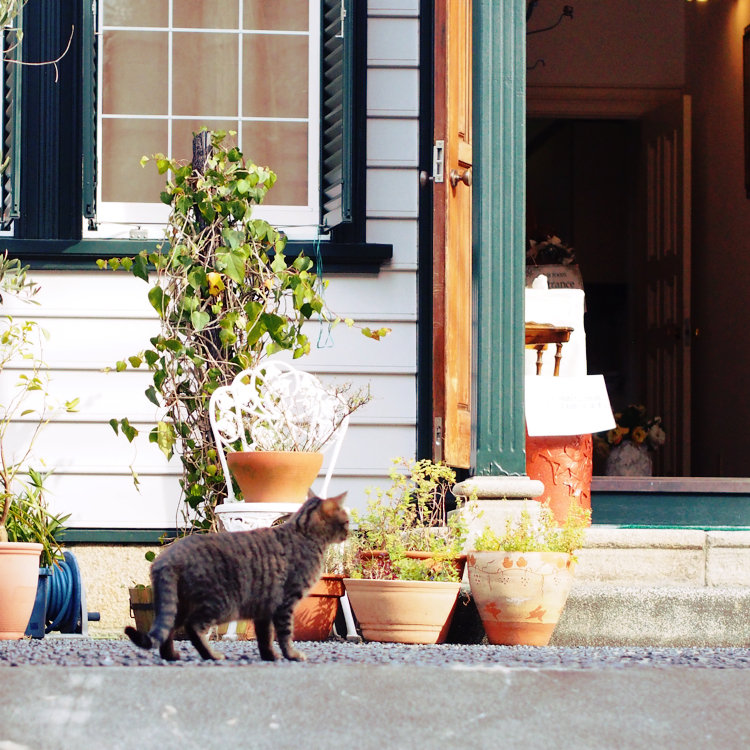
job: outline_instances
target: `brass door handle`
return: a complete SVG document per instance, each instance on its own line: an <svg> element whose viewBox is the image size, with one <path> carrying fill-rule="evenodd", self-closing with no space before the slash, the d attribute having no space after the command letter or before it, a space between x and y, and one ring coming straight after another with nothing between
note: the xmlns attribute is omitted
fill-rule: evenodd
<svg viewBox="0 0 750 750"><path fill-rule="evenodd" d="M457 187L458 183L461 182L467 186L471 186L472 182L472 169L471 167L461 172L455 169L451 170L449 175L450 183L453 188Z"/></svg>

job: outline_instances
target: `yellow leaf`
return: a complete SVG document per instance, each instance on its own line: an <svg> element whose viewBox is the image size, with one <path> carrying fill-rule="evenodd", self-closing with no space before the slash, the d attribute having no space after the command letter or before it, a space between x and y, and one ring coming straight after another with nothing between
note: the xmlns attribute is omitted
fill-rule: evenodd
<svg viewBox="0 0 750 750"><path fill-rule="evenodd" d="M207 273L207 278L209 286L209 294L215 296L225 289L225 286L220 273L216 272Z"/></svg>

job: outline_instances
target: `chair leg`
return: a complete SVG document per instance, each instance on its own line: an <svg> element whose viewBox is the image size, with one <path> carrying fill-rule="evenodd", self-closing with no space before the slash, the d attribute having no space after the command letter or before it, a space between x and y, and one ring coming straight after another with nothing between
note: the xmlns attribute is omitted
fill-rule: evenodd
<svg viewBox="0 0 750 750"><path fill-rule="evenodd" d="M347 633L346 640L352 642L360 642L361 638L357 633L350 604L346 592L340 597L340 601L347 628Z"/></svg>
<svg viewBox="0 0 750 750"><path fill-rule="evenodd" d="M228 624L227 628L227 632L222 636L222 640L235 641L238 639L237 632L237 621L233 621Z"/></svg>

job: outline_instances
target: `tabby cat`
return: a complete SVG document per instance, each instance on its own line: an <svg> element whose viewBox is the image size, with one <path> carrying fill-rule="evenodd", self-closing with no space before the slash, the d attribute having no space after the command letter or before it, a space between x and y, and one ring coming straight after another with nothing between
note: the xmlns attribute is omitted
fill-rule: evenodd
<svg viewBox="0 0 750 750"><path fill-rule="evenodd" d="M167 547L152 564L150 573L154 595L155 620L147 635L129 626L124 631L136 645L148 649L158 645L162 659L179 660L173 644L174 630L182 625L203 659L222 659L225 655L213 651L206 642L205 634L211 626L240 619L253 620L261 659L273 662L277 657L273 647L274 627L284 658L291 660L304 660L305 656L292 645L293 608L321 575L323 558L328 545L346 540L349 526L348 513L343 506L344 494L328 499L311 497L282 525L248 531L186 536Z"/></svg>

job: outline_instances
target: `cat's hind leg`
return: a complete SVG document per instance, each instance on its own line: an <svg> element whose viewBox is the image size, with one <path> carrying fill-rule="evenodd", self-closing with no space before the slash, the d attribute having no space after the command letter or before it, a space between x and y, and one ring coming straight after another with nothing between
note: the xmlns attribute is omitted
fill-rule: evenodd
<svg viewBox="0 0 750 750"><path fill-rule="evenodd" d="M256 637L261 659L265 661L276 661L278 657L273 647L273 630L270 618L256 618L254 622Z"/></svg>
<svg viewBox="0 0 750 750"><path fill-rule="evenodd" d="M305 661L306 657L304 653L295 648L292 642L293 622L293 608L297 601L296 599L291 605L279 608L274 614L273 619L273 623L276 631L276 635L283 655L287 660L300 661Z"/></svg>
<svg viewBox="0 0 750 750"><path fill-rule="evenodd" d="M205 632L206 628L199 628L189 623L185 623L184 627L188 635L191 642L204 660L222 660L226 658L223 653L215 651L209 647L205 637Z"/></svg>
<svg viewBox="0 0 750 750"><path fill-rule="evenodd" d="M176 661L180 660L180 656L176 651L174 647L173 631L171 631L164 642L159 647L160 656L167 661Z"/></svg>

